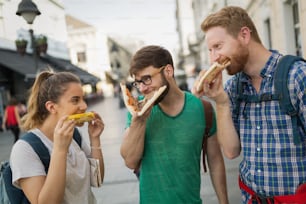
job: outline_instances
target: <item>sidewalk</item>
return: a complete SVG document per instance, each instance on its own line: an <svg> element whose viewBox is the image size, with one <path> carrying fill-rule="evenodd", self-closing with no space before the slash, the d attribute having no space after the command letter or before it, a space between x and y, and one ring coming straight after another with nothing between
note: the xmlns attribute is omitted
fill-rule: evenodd
<svg viewBox="0 0 306 204"><path fill-rule="evenodd" d="M88 109L98 112L101 116L105 124L105 128L101 137L102 150L104 158L105 170L104 182L101 188L95 188L93 189L97 199L98 204L137 204L139 199L138 194L138 181L132 171L126 167L122 158L120 154L120 147L124 131L126 116L126 109L119 109L119 98L104 98L106 99L102 102L92 106ZM86 127L82 130L86 131Z"/></svg>
<svg viewBox="0 0 306 204"><path fill-rule="evenodd" d="M2 132L0 132L0 162L4 161L9 159L11 149L14 143L14 138L13 134L9 131L5 131L5 130Z"/></svg>

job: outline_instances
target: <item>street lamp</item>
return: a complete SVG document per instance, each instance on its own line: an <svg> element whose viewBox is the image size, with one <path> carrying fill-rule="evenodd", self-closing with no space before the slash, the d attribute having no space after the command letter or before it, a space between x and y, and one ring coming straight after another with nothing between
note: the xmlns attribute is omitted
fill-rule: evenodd
<svg viewBox="0 0 306 204"><path fill-rule="evenodd" d="M17 9L16 15L21 16L24 18L29 25L33 24L34 21L36 16L41 14L37 7L35 3L32 2L32 0L23 0L19 3L18 7L18 11ZM29 31L31 39L31 45L33 53L35 64L35 71L38 71L37 58L37 54L34 36L34 31L30 27Z"/></svg>

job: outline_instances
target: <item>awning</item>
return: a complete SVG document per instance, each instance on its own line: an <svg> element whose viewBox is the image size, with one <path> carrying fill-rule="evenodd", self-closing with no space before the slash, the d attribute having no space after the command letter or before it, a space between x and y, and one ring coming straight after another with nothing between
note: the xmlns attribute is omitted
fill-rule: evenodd
<svg viewBox="0 0 306 204"><path fill-rule="evenodd" d="M81 78L82 83L87 84L91 84L93 85L101 81L101 79L74 65L70 63L70 61L53 57L48 55L41 57L41 59L49 63L53 68L58 69L61 71L66 71L71 72L75 74Z"/></svg>
<svg viewBox="0 0 306 204"><path fill-rule="evenodd" d="M0 65L1 65L10 69L18 73L23 75L27 75L28 74L33 75L36 73L35 66L35 61L32 55L29 54L21 55L17 52L12 50L2 49L0 49ZM38 59L37 60L37 64L39 69L42 69L47 67L47 63L44 62Z"/></svg>
<svg viewBox="0 0 306 204"><path fill-rule="evenodd" d="M36 74L35 62L34 57L30 54L21 55L16 51L4 49L0 48L0 65L1 65L18 73L30 78L35 78ZM46 55L47 56L42 56L37 58L38 70L44 70L50 67L56 71L66 71L71 72L77 75L80 79L83 84L90 84L94 85L101 80L97 77L82 69L72 64L67 60L61 59Z"/></svg>

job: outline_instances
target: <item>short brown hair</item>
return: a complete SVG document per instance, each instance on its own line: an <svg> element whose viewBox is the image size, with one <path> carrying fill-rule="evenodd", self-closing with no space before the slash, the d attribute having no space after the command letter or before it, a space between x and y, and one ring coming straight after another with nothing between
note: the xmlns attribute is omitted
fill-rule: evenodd
<svg viewBox="0 0 306 204"><path fill-rule="evenodd" d="M219 26L226 29L227 32L232 36L236 38L238 35L242 27L247 27L251 30L252 34L251 37L257 42L261 44L261 40L260 39L256 28L253 22L246 11L242 8L233 6L228 6L230 7L225 7L217 12L209 15L206 18L202 23L201 25L201 29L205 32L208 30L213 27Z"/></svg>
<svg viewBox="0 0 306 204"><path fill-rule="evenodd" d="M130 66L130 75L134 75L136 73L140 70L149 66L152 66L158 68L163 66L169 64L173 66L173 60L171 55L169 51L159 46L150 45L142 48L136 52L131 61Z"/></svg>

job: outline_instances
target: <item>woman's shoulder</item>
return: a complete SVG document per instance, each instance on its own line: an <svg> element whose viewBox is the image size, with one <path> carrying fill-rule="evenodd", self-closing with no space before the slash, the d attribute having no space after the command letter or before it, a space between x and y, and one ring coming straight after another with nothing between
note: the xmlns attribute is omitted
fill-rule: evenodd
<svg viewBox="0 0 306 204"><path fill-rule="evenodd" d="M20 139L16 141L13 146L11 150L11 159L16 157L18 159L22 157L24 155L28 153L34 152L30 144L24 140Z"/></svg>
<svg viewBox="0 0 306 204"><path fill-rule="evenodd" d="M10 164L12 171L13 181L14 185L19 186L19 182L17 181L21 178L26 178L34 176L45 175L45 169L43 164L29 143L21 139L19 139L13 146L11 151L10 160Z"/></svg>
<svg viewBox="0 0 306 204"><path fill-rule="evenodd" d="M11 158L12 156L16 156L21 159L22 155L31 155L36 154L35 151L31 145L27 140L31 140L32 138L27 136L31 136L28 134L33 134L33 137L37 137L41 142L40 144L37 140L35 140L35 144L38 145L44 145L49 151L50 153L50 149L52 145L51 143L50 145L45 137L39 134L36 133L38 132L34 130L32 130L23 134L20 138L13 146L11 152ZM25 137L27 137L27 139L22 139Z"/></svg>
<svg viewBox="0 0 306 204"><path fill-rule="evenodd" d="M36 155L36 154L33 149L28 142L20 139L16 141L12 148L10 156L10 164L12 168L13 169L14 169L21 164L24 165L24 162L29 163L30 163L29 160L30 159L34 157L35 159Z"/></svg>

